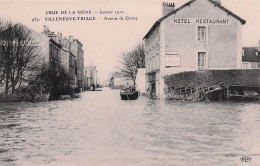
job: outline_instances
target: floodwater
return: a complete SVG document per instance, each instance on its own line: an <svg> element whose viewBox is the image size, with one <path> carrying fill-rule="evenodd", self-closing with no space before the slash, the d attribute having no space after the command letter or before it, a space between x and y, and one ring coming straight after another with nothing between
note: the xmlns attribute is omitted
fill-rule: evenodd
<svg viewBox="0 0 260 166"><path fill-rule="evenodd" d="M170 101L153 100L142 96L136 101L120 101L119 91L104 87L103 91L90 91L82 93L80 99L37 103L0 103L0 166L7 166L15 165L20 166L36 166L40 165L55 166L162 166L174 165L216 166L260 165L260 107L258 103L227 102L199 103L190 103ZM242 156L247 156L252 159L247 163L240 161Z"/></svg>

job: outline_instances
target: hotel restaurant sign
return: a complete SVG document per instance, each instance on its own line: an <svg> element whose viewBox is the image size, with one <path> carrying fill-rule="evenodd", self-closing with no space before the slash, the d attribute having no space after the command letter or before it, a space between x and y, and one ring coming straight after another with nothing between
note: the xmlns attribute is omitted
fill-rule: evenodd
<svg viewBox="0 0 260 166"><path fill-rule="evenodd" d="M193 24L210 25L228 25L230 24L230 20L228 19L224 19L214 18L216 19L208 18L175 18L171 20L171 23L176 24Z"/></svg>

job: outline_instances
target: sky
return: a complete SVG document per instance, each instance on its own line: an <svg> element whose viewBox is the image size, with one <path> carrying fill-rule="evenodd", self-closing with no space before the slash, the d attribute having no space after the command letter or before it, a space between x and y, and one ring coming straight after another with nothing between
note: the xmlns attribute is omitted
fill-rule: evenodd
<svg viewBox="0 0 260 166"><path fill-rule="evenodd" d="M84 52L85 66L97 66L98 76L101 80L107 79L110 73L120 69L120 56L122 52L129 51L135 47L138 43L142 42L142 39L157 19L161 18L161 5L163 1L175 3L176 8L189 1L190 0L43 0L0 0L0 18L9 19L14 22L21 23L39 32L43 32L43 26L47 25L51 31L62 33L65 38L72 34L75 39L79 39L83 45ZM231 11L247 21L243 28L243 46L258 46L258 42L260 39L260 0L221 0L222 5ZM68 17L94 17L97 19L95 20L61 21L46 21L45 18L50 17L61 17L59 16ZM118 11L120 14L100 14L100 11ZM106 18L122 17L125 20L103 20ZM127 16L138 19L126 20ZM84 14L78 14L76 13L80 10L84 11ZM76 14L68 14L69 10L71 12L75 11ZM67 11L67 14L61 14L61 11ZM38 22L32 20L35 18L40 19ZM58 12L58 14L48 14L51 12ZM92 14L88 14L90 10Z"/></svg>

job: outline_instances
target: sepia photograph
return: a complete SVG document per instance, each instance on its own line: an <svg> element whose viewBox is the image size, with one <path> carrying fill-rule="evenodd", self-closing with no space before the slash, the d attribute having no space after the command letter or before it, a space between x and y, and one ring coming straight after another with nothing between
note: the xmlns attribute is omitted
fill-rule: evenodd
<svg viewBox="0 0 260 166"><path fill-rule="evenodd" d="M0 0L0 166L260 166L260 9L260 0L11 0Z"/></svg>

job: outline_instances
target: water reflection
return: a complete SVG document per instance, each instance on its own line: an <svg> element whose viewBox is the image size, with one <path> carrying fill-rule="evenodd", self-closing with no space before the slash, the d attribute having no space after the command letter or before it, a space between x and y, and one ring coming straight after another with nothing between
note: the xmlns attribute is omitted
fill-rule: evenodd
<svg viewBox="0 0 260 166"><path fill-rule="evenodd" d="M118 90L104 89L100 92L85 92L80 99L39 103L0 103L0 165L90 165L213 165L242 165L240 157L246 155L252 157L251 165L259 165L260 143L260 118L259 105L255 103L193 103L153 100L142 97L134 101L121 101Z"/></svg>

